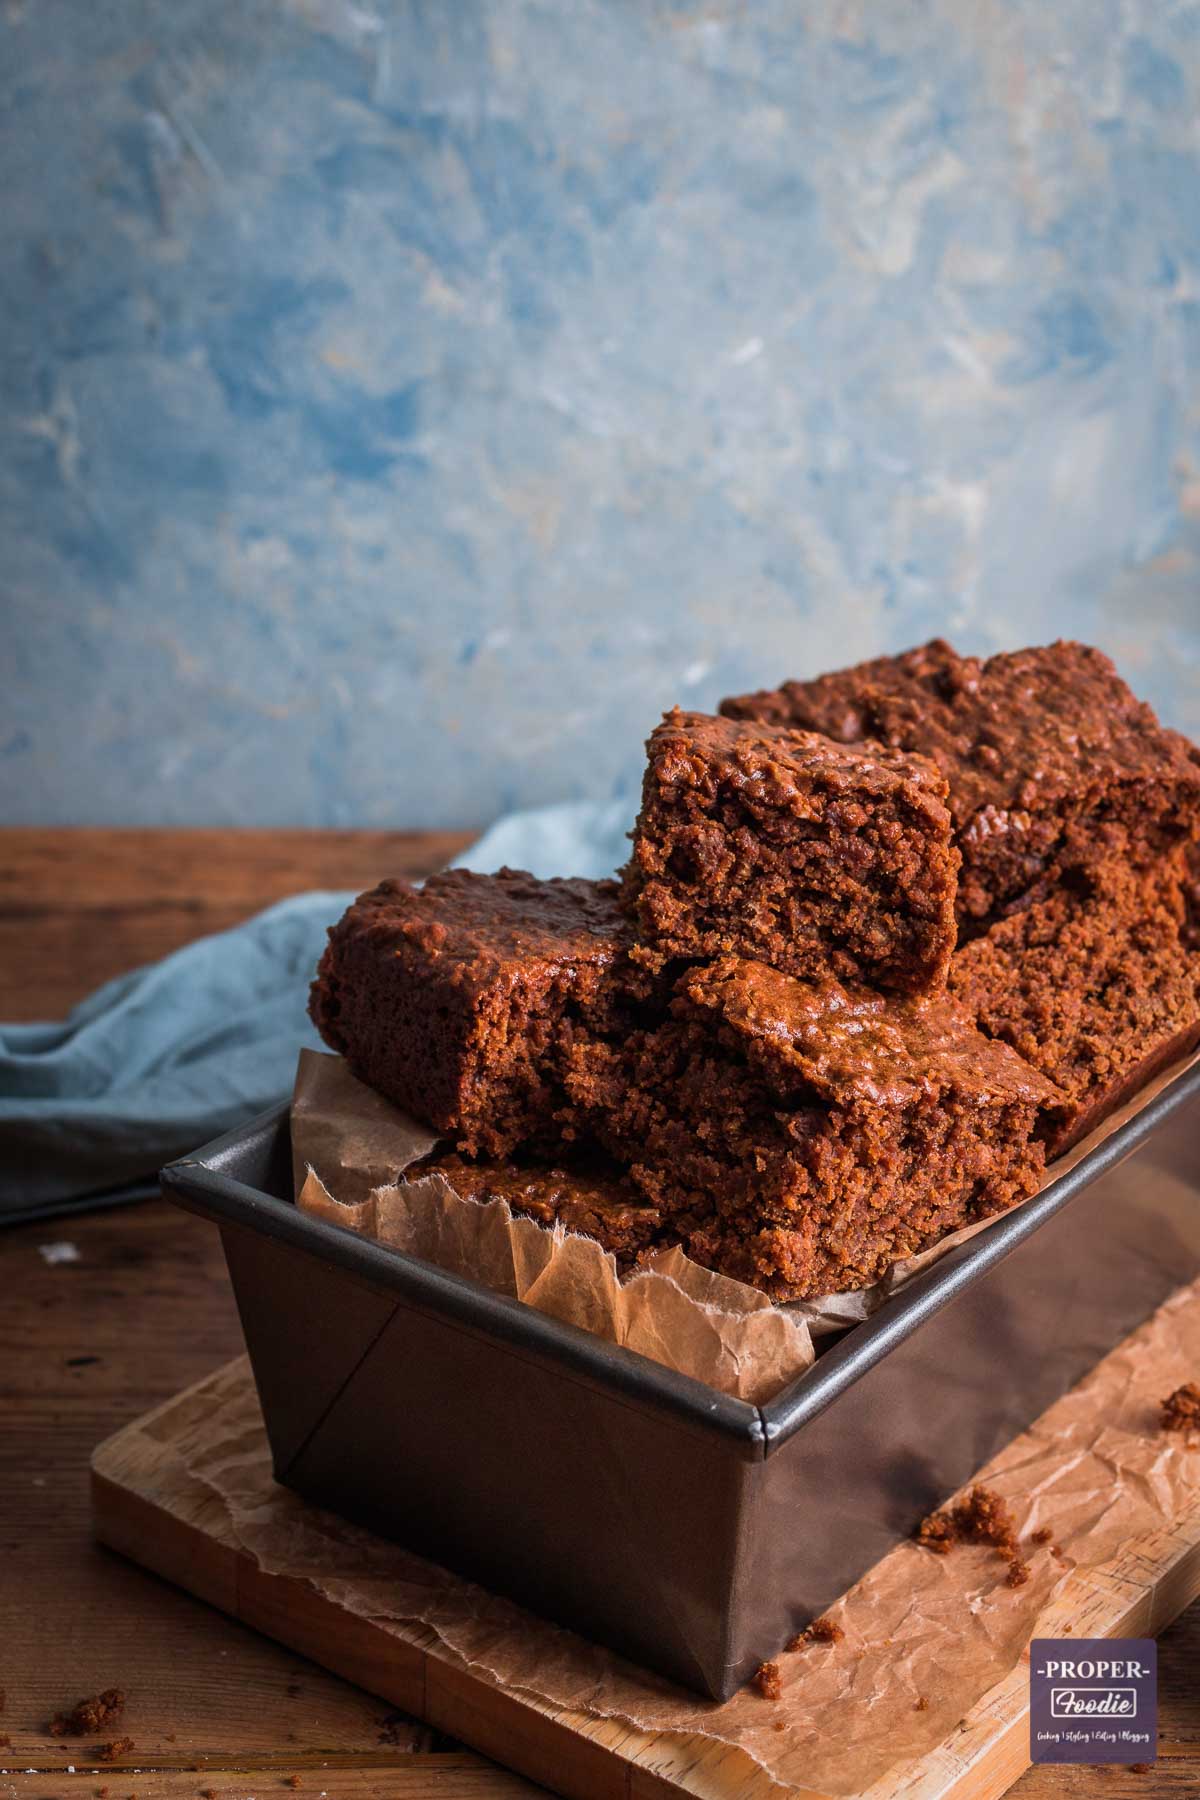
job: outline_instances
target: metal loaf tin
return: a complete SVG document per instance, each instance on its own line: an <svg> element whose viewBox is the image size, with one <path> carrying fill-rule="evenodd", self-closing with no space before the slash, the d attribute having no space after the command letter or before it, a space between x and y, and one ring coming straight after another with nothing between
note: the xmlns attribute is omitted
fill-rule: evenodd
<svg viewBox="0 0 1200 1800"><path fill-rule="evenodd" d="M162 1171L165 1192L220 1227L280 1482L704 1694L723 1699L939 1503L1200 1268L1200 1066L1185 1072L1040 1195L938 1261L765 1407L744 1403L436 1268L300 1213L293 1203L287 1108L268 1114Z"/></svg>

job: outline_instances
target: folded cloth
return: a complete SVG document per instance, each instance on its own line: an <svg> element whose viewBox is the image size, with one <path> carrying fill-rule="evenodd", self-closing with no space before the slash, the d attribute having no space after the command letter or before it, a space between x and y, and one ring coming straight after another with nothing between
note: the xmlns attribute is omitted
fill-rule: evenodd
<svg viewBox="0 0 1200 1800"><path fill-rule="evenodd" d="M63 1023L0 1027L0 1217L6 1220L76 1209L85 1198L104 1203L143 1192L160 1165L261 1112L289 1091L299 1046L318 1042L305 1010L309 982L330 926L351 896L324 892L289 898L234 929L197 940L162 960L114 979L84 1000Z"/></svg>
<svg viewBox="0 0 1200 1800"><path fill-rule="evenodd" d="M283 901L236 928L195 941L161 961L118 977L97 990L61 1023L0 1026L0 1223L79 1210L153 1193L157 1168L284 1099L291 1090L299 1049L319 1045L306 1013L308 987L330 926L353 897L350 893L312 892ZM557 806L508 816L457 860L483 872L507 863L541 874L608 874L624 859L627 804Z"/></svg>

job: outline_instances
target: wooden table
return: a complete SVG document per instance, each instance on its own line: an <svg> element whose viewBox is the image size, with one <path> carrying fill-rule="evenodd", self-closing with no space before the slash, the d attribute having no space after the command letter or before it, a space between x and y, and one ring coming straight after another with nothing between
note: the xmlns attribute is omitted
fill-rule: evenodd
<svg viewBox="0 0 1200 1800"><path fill-rule="evenodd" d="M537 1793L530 1784L392 1714L387 1707L91 1544L87 1500L87 1459L97 1440L238 1352L241 1334L216 1235L206 1224L157 1201L0 1232L0 1682L7 1698L0 1720L0 1770L0 1798L107 1793L115 1800L195 1796L210 1788L223 1800L289 1791L292 1776L312 1799L495 1800ZM0 833L0 1020L54 1017L102 980L306 887L365 887L383 873L424 874L450 857L464 840L449 834L8 830ZM1011 1791L1022 1800L1065 1800L1094 1795L1120 1800L1200 1797L1200 1608L1197 1604L1168 1631L1160 1647L1160 1758L1152 1772L1078 1768L1032 1770ZM85 1776L82 1743L49 1735L46 1726L57 1710L115 1683L128 1689L129 1709L118 1730L135 1741L122 1767ZM77 1260L47 1260L46 1245L73 1244Z"/></svg>

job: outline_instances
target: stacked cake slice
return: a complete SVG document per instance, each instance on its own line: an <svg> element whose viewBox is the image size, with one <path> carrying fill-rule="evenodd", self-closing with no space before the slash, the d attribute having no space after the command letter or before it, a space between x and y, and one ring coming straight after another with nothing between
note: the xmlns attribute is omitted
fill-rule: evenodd
<svg viewBox="0 0 1200 1800"><path fill-rule="evenodd" d="M729 718L817 730L847 744L868 740L930 756L947 778L955 843L963 859L958 894L959 940L948 982L987 1035L1010 1044L1063 1090L1064 1104L1045 1134L1050 1155L1068 1147L1168 1062L1200 1040L1195 927L1189 891L1200 824L1200 751L1135 698L1102 652L1071 642L979 659L961 657L937 639L918 650L721 704Z"/></svg>
<svg viewBox="0 0 1200 1800"><path fill-rule="evenodd" d="M697 1260L787 1300L870 1284L891 1263L1034 1192L1048 1153L1077 1138L1152 1070L1200 1039L1200 960L1188 937L1184 863L1200 827L1200 764L1186 741L1162 729L1097 652L1067 644L976 663L940 645L724 704L722 718L673 711L652 735L633 852L620 884L448 871L418 889L392 881L358 899L332 933L313 991L312 1014L324 1037L364 1080L447 1137L430 1163L458 1190L595 1237L627 1264L652 1247L678 1242Z"/></svg>

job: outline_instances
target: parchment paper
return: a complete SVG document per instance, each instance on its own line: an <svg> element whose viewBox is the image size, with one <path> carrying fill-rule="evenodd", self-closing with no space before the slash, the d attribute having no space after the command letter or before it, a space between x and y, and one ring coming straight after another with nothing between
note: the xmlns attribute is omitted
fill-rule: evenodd
<svg viewBox="0 0 1200 1800"><path fill-rule="evenodd" d="M304 1050L300 1059L292 1112L292 1141L298 1205L309 1214L363 1233L612 1341L751 1403L763 1402L811 1364L815 1355L807 1324L780 1309L755 1289L699 1267L676 1248L656 1254L637 1272L622 1280L614 1258L591 1239L514 1215L502 1199L483 1204L461 1196L438 1173L394 1186L400 1172L432 1149L434 1137L355 1079L337 1058Z"/></svg>
<svg viewBox="0 0 1200 1800"><path fill-rule="evenodd" d="M724 1705L702 1702L453 1575L307 1504L274 1484L253 1386L242 1364L179 1404L194 1409L184 1433L178 1411L159 1418L158 1429L221 1500L237 1540L265 1571L304 1579L328 1598L406 1639L427 1644L430 1632L452 1663L550 1706L623 1721L650 1732L709 1737L733 1748L727 1785L755 1765L793 1794L861 1797L894 1766L930 1752L1015 1665L1072 1569L1095 1569L1147 1534L1200 1506L1200 1440L1158 1430L1158 1401L1200 1371L1200 1282L1180 1293L979 1473L979 1478L1010 1501L1023 1538L1046 1525L1059 1549L1028 1547L1033 1577L1023 1589L1004 1586L1005 1565L987 1548L961 1547L942 1559L908 1542L889 1554L829 1613L845 1630L845 1641L782 1655L783 1696L775 1703L745 1689Z"/></svg>
<svg viewBox="0 0 1200 1800"><path fill-rule="evenodd" d="M813 1338L845 1330L867 1318L919 1272L996 1221L991 1217L949 1235L919 1255L896 1261L873 1286L781 1307L773 1304L757 1289L701 1268L678 1249L656 1253L638 1273L621 1278L614 1259L592 1240L513 1215L502 1199L483 1205L460 1196L438 1175L396 1186L399 1174L434 1148L436 1137L358 1080L337 1056L301 1051L292 1106L292 1141L297 1203L303 1210L423 1258L755 1404L765 1403L814 1362ZM1072 1167L1200 1057L1198 1052L1167 1069L1045 1172L1043 1186Z"/></svg>

